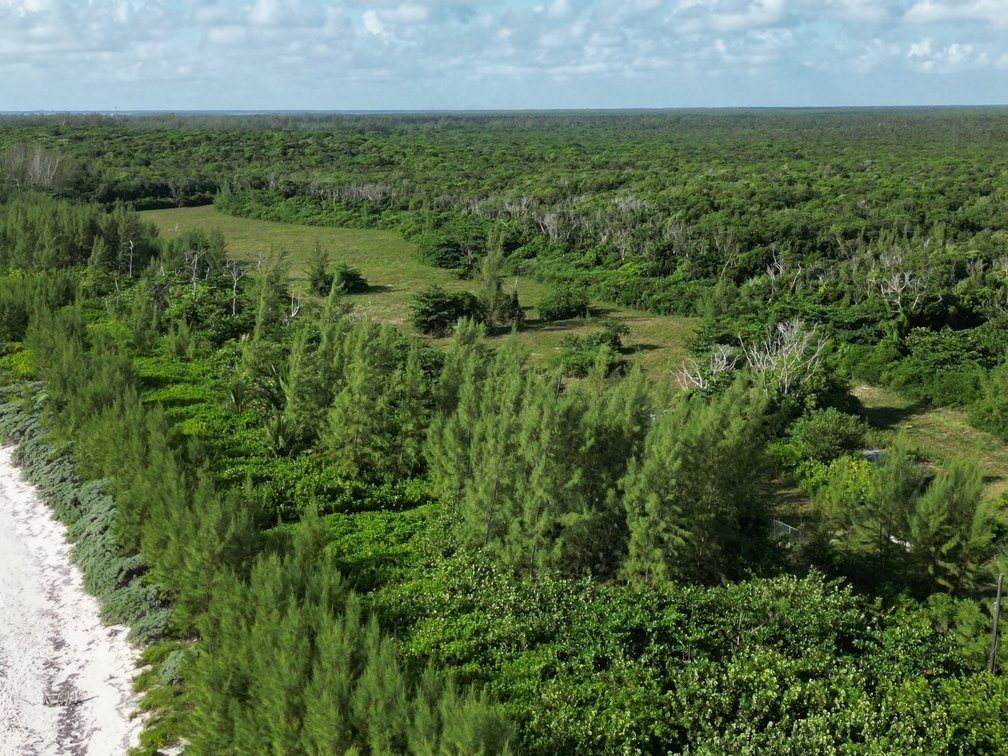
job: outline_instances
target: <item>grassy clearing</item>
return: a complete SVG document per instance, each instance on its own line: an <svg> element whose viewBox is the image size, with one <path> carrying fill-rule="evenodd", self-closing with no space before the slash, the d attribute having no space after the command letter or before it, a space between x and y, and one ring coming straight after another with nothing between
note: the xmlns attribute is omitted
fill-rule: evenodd
<svg viewBox="0 0 1008 756"><path fill-rule="evenodd" d="M343 262L360 270L372 287L368 292L346 297L361 315L393 324L411 333L409 309L415 292L430 284L439 284L450 290L475 290L474 282L458 280L451 272L427 266L416 259L412 246L397 233L389 231L314 227L238 218L216 212L212 206L142 212L143 217L157 225L162 236L168 238L184 230L219 228L224 235L230 254L243 259L252 260L281 251L286 253L295 285L303 285L309 257L317 243L329 251L332 264ZM605 303L595 303L593 315L623 321L631 330L624 340L626 353L653 377L657 378L679 368L687 355L686 344L695 327L695 319L671 316L658 316ZM526 309L526 328L517 336L538 362L558 351L563 335L590 332L598 326L589 319L575 319L557 322L540 321L533 305L546 293L546 286L527 278L518 278L519 296Z"/></svg>
<svg viewBox="0 0 1008 756"><path fill-rule="evenodd" d="M1008 446L992 435L971 427L962 411L949 408L933 408L916 403L886 389L866 384L855 386L853 391L864 407L869 423L885 433L901 433L922 451L940 461L956 458L975 458L983 471L989 494L996 497L1008 490Z"/></svg>

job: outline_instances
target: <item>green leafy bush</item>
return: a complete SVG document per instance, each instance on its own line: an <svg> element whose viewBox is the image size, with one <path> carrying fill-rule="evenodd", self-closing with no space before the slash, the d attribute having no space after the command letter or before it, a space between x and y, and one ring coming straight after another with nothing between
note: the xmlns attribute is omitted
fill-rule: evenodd
<svg viewBox="0 0 1008 756"><path fill-rule="evenodd" d="M411 323L423 334L438 336L446 336L460 319L469 318L477 322L482 322L486 319L482 304L477 297L468 292L449 292L437 285L431 285L416 295L411 310Z"/></svg>
<svg viewBox="0 0 1008 756"><path fill-rule="evenodd" d="M1008 361L1001 365L995 368L983 379L979 398L970 407L969 417L971 423L992 433L1008 442Z"/></svg>
<svg viewBox="0 0 1008 756"><path fill-rule="evenodd" d="M828 462L845 453L859 450L864 447L867 425L861 418L841 412L834 408L814 410L795 421L787 433L797 459Z"/></svg>
<svg viewBox="0 0 1008 756"><path fill-rule="evenodd" d="M334 277L334 283L346 293L360 293L367 292L369 288L368 282L359 269L352 267L345 263L340 263L337 267Z"/></svg>
<svg viewBox="0 0 1008 756"><path fill-rule="evenodd" d="M334 275L329 268L329 253L316 243L312 255L309 259L309 264L305 271L308 287L310 292L319 296L325 296L333 285Z"/></svg>
<svg viewBox="0 0 1008 756"><path fill-rule="evenodd" d="M605 375L611 375L625 369L627 364L618 351L622 346L622 337L629 333L629 328L623 323L616 320L608 319L601 322L602 328L586 335L568 334L561 338L561 352L552 360L566 375L574 377L586 377L594 367L601 366Z"/></svg>
<svg viewBox="0 0 1008 756"><path fill-rule="evenodd" d="M538 303L537 309L541 318L548 321L560 320L577 317L588 317L590 301L587 293L583 290L568 286L551 289Z"/></svg>

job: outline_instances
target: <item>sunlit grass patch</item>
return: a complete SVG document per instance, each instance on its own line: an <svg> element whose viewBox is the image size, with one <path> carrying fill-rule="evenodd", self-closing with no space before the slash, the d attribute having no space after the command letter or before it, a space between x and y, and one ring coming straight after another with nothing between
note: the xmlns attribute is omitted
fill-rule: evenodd
<svg viewBox="0 0 1008 756"><path fill-rule="evenodd" d="M428 266L416 258L412 245L394 231L316 227L233 217L218 212L211 206L143 212L143 217L157 225L163 238L169 238L186 230L219 228L225 237L229 254L245 260L254 261L284 252L295 287L306 289L306 270L317 244L328 251L332 267L342 262L359 270L369 283L369 291L345 296L360 316L392 324L416 336L408 318L415 293L435 283L449 290L477 291L476 282L459 280L453 272ZM526 322L517 338L529 351L534 362L545 362L560 351L564 335L584 335L600 328L600 319L607 318L623 322L630 328L622 350L629 360L640 364L652 378L665 377L681 366L687 354L686 344L696 325L696 319L676 316L659 316L602 302L592 302L592 317L550 322L540 319L535 306L546 293L546 285L525 277L517 277L519 297L526 312ZM515 279L508 277L504 284L509 285ZM493 338L508 338L506 332Z"/></svg>
<svg viewBox="0 0 1008 756"><path fill-rule="evenodd" d="M855 387L853 392L862 403L869 423L885 433L901 433L913 444L940 462L962 457L976 459L982 469L989 494L995 497L1008 490L1008 446L991 434L974 428L968 424L965 412L951 408L935 408L922 405L881 387L863 384Z"/></svg>

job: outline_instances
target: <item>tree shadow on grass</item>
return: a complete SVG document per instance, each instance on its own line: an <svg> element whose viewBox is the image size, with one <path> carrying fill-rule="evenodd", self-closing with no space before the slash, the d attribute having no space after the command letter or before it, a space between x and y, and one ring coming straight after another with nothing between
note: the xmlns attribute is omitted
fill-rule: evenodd
<svg viewBox="0 0 1008 756"><path fill-rule="evenodd" d="M634 344L624 345L619 351L623 354L633 354L639 352L648 352L658 350L664 348L662 345L647 343L632 343Z"/></svg>
<svg viewBox="0 0 1008 756"><path fill-rule="evenodd" d="M868 423L873 427L885 430L892 430L906 420L914 417L927 411L928 406L921 401L905 407L891 406L884 405L880 406L866 407L862 404L861 413Z"/></svg>
<svg viewBox="0 0 1008 756"><path fill-rule="evenodd" d="M1004 480L1004 476L998 475L983 475L982 480L985 486L989 487L993 485L1001 482Z"/></svg>

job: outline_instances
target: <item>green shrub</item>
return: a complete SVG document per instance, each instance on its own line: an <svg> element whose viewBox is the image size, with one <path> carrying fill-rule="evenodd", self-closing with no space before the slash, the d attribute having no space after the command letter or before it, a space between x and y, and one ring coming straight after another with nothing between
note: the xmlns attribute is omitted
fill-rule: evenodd
<svg viewBox="0 0 1008 756"><path fill-rule="evenodd" d="M469 318L477 322L485 322L485 315L482 304L477 297L468 292L449 292L437 285L432 285L417 294L412 305L411 321L420 333L437 336L446 336L460 319Z"/></svg>
<svg viewBox="0 0 1008 756"><path fill-rule="evenodd" d="M588 316L590 301L588 295L582 290L571 287L561 287L550 290L540 301L537 306L540 317L544 320L551 321L571 318Z"/></svg>
<svg viewBox="0 0 1008 756"><path fill-rule="evenodd" d="M305 271L308 287L310 292L319 296L325 296L330 290L333 284L335 276L329 269L329 254L316 242L309 264Z"/></svg>
<svg viewBox="0 0 1008 756"><path fill-rule="evenodd" d="M982 381L980 396L970 408L969 417L971 423L976 426L992 433L1008 442L1008 361L991 371Z"/></svg>
<svg viewBox="0 0 1008 756"><path fill-rule="evenodd" d="M794 422L788 433L790 441L799 460L812 460L827 463L845 453L855 451L863 448L868 427L861 418L841 412L833 407L825 409L812 411Z"/></svg>
<svg viewBox="0 0 1008 756"><path fill-rule="evenodd" d="M629 328L622 322L610 318L600 322L601 328L585 335L568 334L561 338L561 352L551 360L555 366L560 368L564 375L574 377L585 377L597 366L608 376L625 370L627 364L618 351L622 346L622 337L629 332Z"/></svg>
<svg viewBox="0 0 1008 756"><path fill-rule="evenodd" d="M446 269L456 269L466 276L471 272L478 259L486 252L488 235L490 230L490 220L473 216L453 215L448 218L442 219L437 227L418 234L413 237L419 259L427 264Z"/></svg>
<svg viewBox="0 0 1008 756"><path fill-rule="evenodd" d="M360 270L352 267L345 263L340 263L337 267L333 280L336 285L341 288L344 293L363 293L368 291L369 287L368 281L362 274Z"/></svg>

